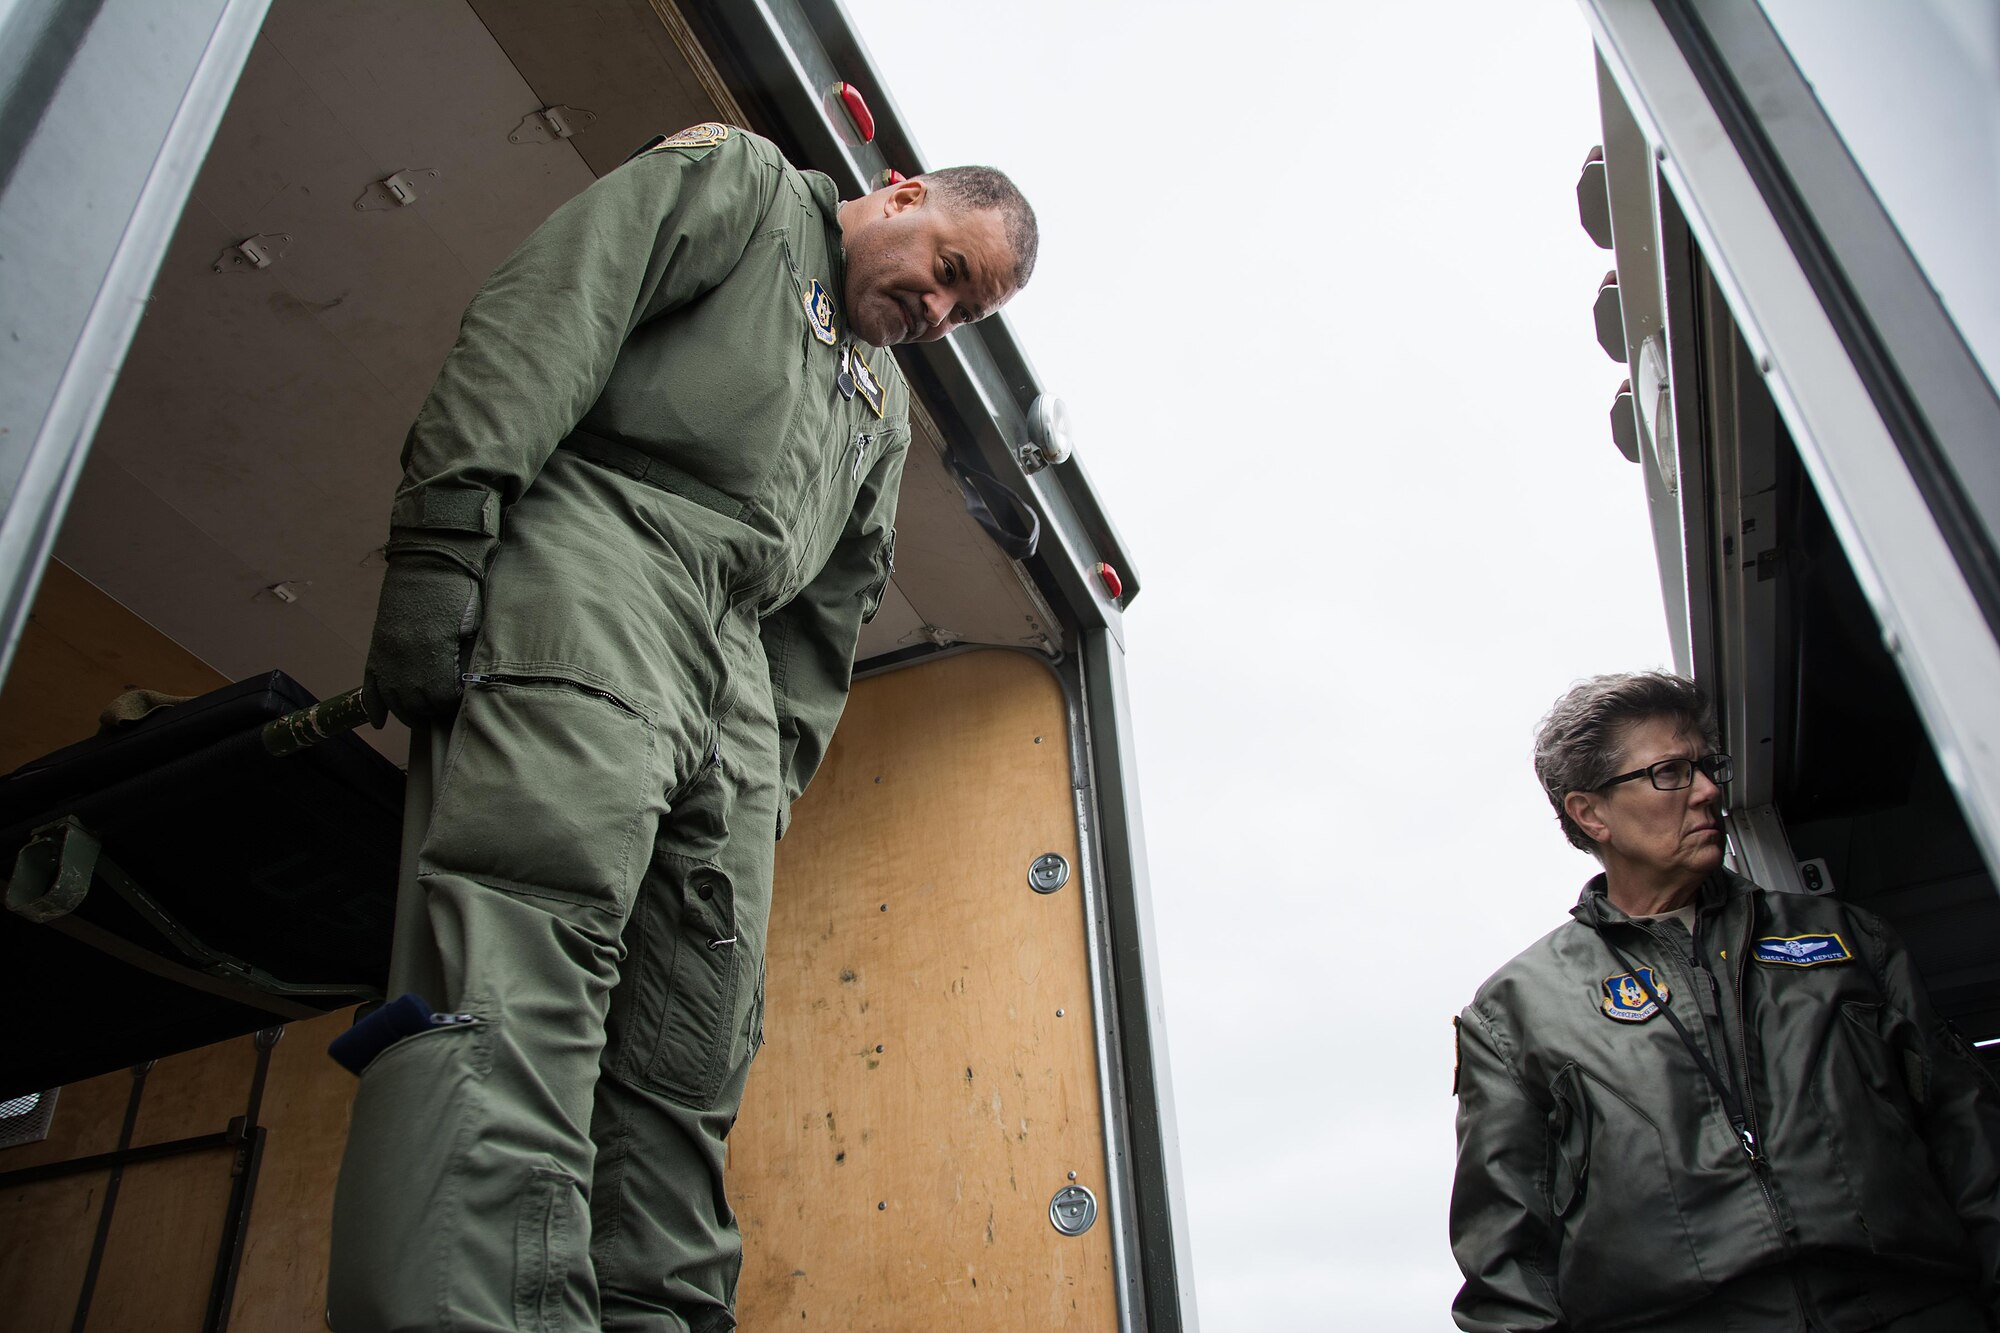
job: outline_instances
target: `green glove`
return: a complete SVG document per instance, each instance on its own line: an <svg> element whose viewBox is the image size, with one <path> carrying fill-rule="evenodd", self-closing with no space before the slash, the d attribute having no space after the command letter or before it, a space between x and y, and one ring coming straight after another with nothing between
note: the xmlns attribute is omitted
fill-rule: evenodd
<svg viewBox="0 0 2000 1333"><path fill-rule="evenodd" d="M461 646L477 632L481 615L480 578L473 573L484 563L426 541L420 544L391 542L389 568L383 584L365 672L363 701L371 721L379 727L390 713L410 726L454 713L461 695Z"/></svg>

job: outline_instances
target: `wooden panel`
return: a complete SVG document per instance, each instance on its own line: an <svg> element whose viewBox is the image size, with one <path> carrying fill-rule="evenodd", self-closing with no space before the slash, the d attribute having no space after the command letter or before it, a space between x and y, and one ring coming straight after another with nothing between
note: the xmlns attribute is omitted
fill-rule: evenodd
<svg viewBox="0 0 2000 1333"><path fill-rule="evenodd" d="M0 1173L114 1151L131 1091L130 1072L120 1071L66 1086L59 1091L48 1137L40 1142L22 1145L0 1152Z"/></svg>
<svg viewBox="0 0 2000 1333"><path fill-rule="evenodd" d="M230 1327L260 1333L318 1333L323 1330L331 1203L357 1080L325 1054L326 1044L352 1023L352 1009L288 1026L272 1054L261 1119L268 1131Z"/></svg>
<svg viewBox="0 0 2000 1333"><path fill-rule="evenodd" d="M98 715L118 695L134 687L195 696L228 683L216 672L58 561L48 566L0 699L0 772L10 772L21 764L96 733Z"/></svg>
<svg viewBox="0 0 2000 1333"><path fill-rule="evenodd" d="M257 1057L253 1037L248 1035L159 1059L148 1074L132 1141L134 1147L211 1134L225 1130L232 1118L245 1114Z"/></svg>
<svg viewBox="0 0 2000 1333"><path fill-rule="evenodd" d="M225 1148L127 1166L123 1175L86 1328L92 1333L130 1333L134 1330L191 1331L201 1329L231 1189L234 1154Z"/></svg>
<svg viewBox="0 0 2000 1333"><path fill-rule="evenodd" d="M0 1309L5 1311L5 1326L13 1333L70 1333L108 1178L108 1171L68 1178L40 1182L0 1192ZM11 1155L0 1158L12 1170Z"/></svg>
<svg viewBox="0 0 2000 1333"><path fill-rule="evenodd" d="M273 1051L259 1120L268 1131L233 1305L232 1327L266 1333L316 1333L323 1328L330 1203L357 1081L325 1055L325 1044L353 1021L349 1010L288 1026ZM233 1152L219 1148L126 1168L88 1325L95 1330L199 1328L228 1209ZM69 1330L109 1174L100 1172L23 1187L0 1196L0 1305L7 1330ZM217 1132L245 1109L256 1050L247 1036L162 1060L148 1076L133 1140L136 1146ZM0 1171L113 1150L129 1093L131 1076L122 1072L63 1089L49 1141L0 1154Z"/></svg>
<svg viewBox="0 0 2000 1333"><path fill-rule="evenodd" d="M1021 654L985 651L860 682L829 754L780 849L768 968L766 1038L732 1142L729 1188L747 1239L739 1315L744 1328L1110 1329L1117 1325L1109 1224L1068 1239L1051 1228L1048 1205L1071 1171L1103 1201L1106 1175L1081 886L1039 896L1025 882L1030 862L1051 850L1078 862L1062 692L1047 668Z"/></svg>

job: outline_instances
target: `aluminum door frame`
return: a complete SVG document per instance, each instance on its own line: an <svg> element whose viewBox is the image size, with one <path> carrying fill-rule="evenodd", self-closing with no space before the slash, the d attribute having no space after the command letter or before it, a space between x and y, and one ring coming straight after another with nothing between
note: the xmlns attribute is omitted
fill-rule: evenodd
<svg viewBox="0 0 2000 1333"><path fill-rule="evenodd" d="M0 98L9 125L33 127L0 145L1 308L26 325L0 397L0 680L4 680L94 435L189 195L265 16L270 0L19 0L0 16L0 67L13 79Z"/></svg>
<svg viewBox="0 0 2000 1333"><path fill-rule="evenodd" d="M1679 0L1580 0L1601 60L1687 220L1755 363L1790 432L1918 709L1987 864L2000 865L2000 651L1973 586L1844 337L1841 323L1858 317L1853 309L1831 314L1777 212L1663 13Z"/></svg>

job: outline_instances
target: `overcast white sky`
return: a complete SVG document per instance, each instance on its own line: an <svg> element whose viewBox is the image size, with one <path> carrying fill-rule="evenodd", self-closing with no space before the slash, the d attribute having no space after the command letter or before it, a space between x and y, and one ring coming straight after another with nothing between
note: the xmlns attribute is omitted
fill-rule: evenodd
<svg viewBox="0 0 2000 1333"><path fill-rule="evenodd" d="M1008 312L1047 386L1071 403L1081 452L1145 583L1126 629L1201 1328L1207 1333L1446 1329L1458 1276L1444 1234L1452 1160L1451 1018L1489 971L1560 921L1594 863L1562 842L1527 762L1531 728L1571 679L1598 671L1667 665L1668 651L1638 472L1615 453L1606 416L1622 371L1594 343L1589 306L1610 260L1578 227L1574 183L1598 131L1590 40L1573 5L1034 1L979 6L924 0L845 0L929 161L986 161L1012 172L1039 209L1045 237L1036 281Z"/></svg>

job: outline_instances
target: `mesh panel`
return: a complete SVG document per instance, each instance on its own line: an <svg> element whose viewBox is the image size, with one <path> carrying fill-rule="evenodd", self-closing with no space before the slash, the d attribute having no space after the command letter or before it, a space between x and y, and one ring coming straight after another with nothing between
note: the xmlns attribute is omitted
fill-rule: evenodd
<svg viewBox="0 0 2000 1333"><path fill-rule="evenodd" d="M48 1135L56 1105L58 1089L44 1092L26 1094L0 1103L0 1150L44 1140Z"/></svg>

